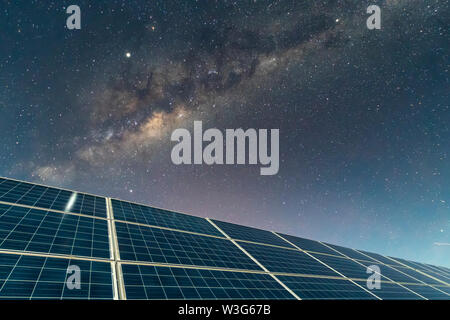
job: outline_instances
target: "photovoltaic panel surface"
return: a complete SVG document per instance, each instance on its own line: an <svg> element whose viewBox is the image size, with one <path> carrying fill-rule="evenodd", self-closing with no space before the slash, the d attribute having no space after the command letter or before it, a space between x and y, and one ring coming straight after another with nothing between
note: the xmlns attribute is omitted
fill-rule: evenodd
<svg viewBox="0 0 450 320"><path fill-rule="evenodd" d="M345 279L318 278L294 276L276 276L281 281L302 299L306 300L315 299L319 300L330 299L345 299L368 300L372 300L376 298L353 283Z"/></svg>
<svg viewBox="0 0 450 320"><path fill-rule="evenodd" d="M362 264L367 267L374 265L378 266L382 275L390 279L395 282L400 283L422 283L417 278L413 278L413 276L409 274L402 272L404 270L401 268L379 264L374 263L365 261L359 261L360 264Z"/></svg>
<svg viewBox="0 0 450 320"><path fill-rule="evenodd" d="M218 236L222 236L222 234L204 218L197 217L165 210L131 203L112 199L112 205L115 219L130 222L135 222L144 224L164 227L193 232Z"/></svg>
<svg viewBox="0 0 450 320"><path fill-rule="evenodd" d="M449 300L450 296L444 292L442 292L431 287L432 286L422 285L404 284L405 287L407 287L417 293L428 299L433 300Z"/></svg>
<svg viewBox="0 0 450 320"><path fill-rule="evenodd" d="M380 282L380 289L374 289L372 290L375 295L379 297L383 300L423 300L425 299L416 294L404 288L397 284L389 282ZM359 281L354 281L363 287L367 287L367 282Z"/></svg>
<svg viewBox="0 0 450 320"><path fill-rule="evenodd" d="M356 279L367 279L368 277L367 271L367 267L361 265L347 258L343 257L339 257L314 253L310 253L314 256L326 264L339 272L345 276L349 278Z"/></svg>
<svg viewBox="0 0 450 320"><path fill-rule="evenodd" d="M254 228L216 220L213 220L214 223L230 237L233 239L245 240L255 242L269 244L286 247L292 248L292 246L288 243L276 235L269 231Z"/></svg>
<svg viewBox="0 0 450 320"><path fill-rule="evenodd" d="M377 261L360 253L350 248L340 247L342 246L333 245L326 243L326 245L336 250L340 253L353 259L369 261L375 263Z"/></svg>
<svg viewBox="0 0 450 320"><path fill-rule="evenodd" d="M450 276L445 275L443 272L440 272L435 269L424 264L419 263L417 262L413 262L409 261L409 266L430 276L431 277L435 278L443 282L447 285L450 285Z"/></svg>
<svg viewBox="0 0 450 320"><path fill-rule="evenodd" d="M341 256L340 254L316 241L297 237L289 235L284 234L280 234L281 236L295 245L304 250L307 251L317 252L322 253L334 255Z"/></svg>
<svg viewBox="0 0 450 320"><path fill-rule="evenodd" d="M293 296L269 275L252 273L195 269L151 266L122 264L122 269L127 299L234 299L293 299Z"/></svg>
<svg viewBox="0 0 450 320"><path fill-rule="evenodd" d="M409 268L403 267L395 267L396 270L400 271L405 274L418 280L419 281L425 282L425 283L433 285L439 285L443 284L441 282L419 272ZM413 281L416 282L418 281Z"/></svg>
<svg viewBox="0 0 450 320"><path fill-rule="evenodd" d="M319 262L310 257L304 253L296 249L292 250L268 246L241 242L240 245L251 255L270 271L277 272L304 274L339 276L334 272Z"/></svg>
<svg viewBox="0 0 450 320"><path fill-rule="evenodd" d="M220 267L242 269L261 270L254 262L229 240L206 236L195 235L188 233L117 222L116 227L121 260L143 261L176 264L184 264L191 265Z"/></svg>
<svg viewBox="0 0 450 320"><path fill-rule="evenodd" d="M110 263L91 261L73 260L47 257L7 254L0 254L0 299L113 299L112 275ZM71 290L66 286L67 276L67 269L69 265L75 265L80 268L81 284L81 288Z"/></svg>
<svg viewBox="0 0 450 320"><path fill-rule="evenodd" d="M106 205L105 198L64 190L11 180L0 178L0 201L37 207L41 208L72 212L106 218Z"/></svg>
<svg viewBox="0 0 450 320"><path fill-rule="evenodd" d="M359 250L358 251L365 255L369 256L371 258L381 262L381 263L394 266L394 267L399 266L401 266L402 265L388 258L378 254L370 252Z"/></svg>
<svg viewBox="0 0 450 320"><path fill-rule="evenodd" d="M110 258L107 221L102 219L95 219L71 214L67 214L23 207L0 204L0 249L14 250L36 252L105 258Z"/></svg>

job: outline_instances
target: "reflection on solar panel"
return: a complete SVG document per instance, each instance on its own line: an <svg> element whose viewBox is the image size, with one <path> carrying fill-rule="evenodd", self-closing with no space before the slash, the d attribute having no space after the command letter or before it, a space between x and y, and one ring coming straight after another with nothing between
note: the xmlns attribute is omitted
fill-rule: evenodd
<svg viewBox="0 0 450 320"><path fill-rule="evenodd" d="M376 298L366 291L345 279L321 278L315 278L295 276L278 276L278 279L284 283L300 297L305 300L316 299L314 300L323 299L348 299L371 300Z"/></svg>
<svg viewBox="0 0 450 320"><path fill-rule="evenodd" d="M18 250L34 252L83 256L106 258L110 258L107 220L95 219L69 214L61 213L0 204L0 249Z"/></svg>
<svg viewBox="0 0 450 320"><path fill-rule="evenodd" d="M105 199L100 197L53 188L11 180L0 178L0 201L7 202L13 204L19 204L49 209L72 212L106 218L106 206ZM72 205L68 206L69 205L72 201Z"/></svg>
<svg viewBox="0 0 450 320"><path fill-rule="evenodd" d="M219 221L207 219L150 207L77 192L0 178L0 299L392 299L450 299L450 269L398 259L342 247ZM382 275L379 289L369 289L367 267L372 265L378 266ZM80 287L69 285L77 274L80 270Z"/></svg>
<svg viewBox="0 0 450 320"><path fill-rule="evenodd" d="M222 234L204 219L197 217L161 209L144 206L116 200L112 198L112 205L115 219L130 222L136 222L149 225L158 226L193 232L218 236L222 236Z"/></svg>
<svg viewBox="0 0 450 320"><path fill-rule="evenodd" d="M110 263L45 257L10 254L0 254L0 299L113 299L113 292L112 277ZM81 285L80 289L69 289L66 285L67 270L69 265L74 265L80 268Z"/></svg>
<svg viewBox="0 0 450 320"><path fill-rule="evenodd" d="M278 237L271 232L254 228L220 221L216 220L213 220L216 225L233 239L245 240L255 242L269 244L286 247L293 248L290 244L283 240Z"/></svg>
<svg viewBox="0 0 450 320"><path fill-rule="evenodd" d="M127 297L130 299L293 299L293 296L269 275L265 274L225 271L206 270L168 267L164 267L122 264L122 269Z"/></svg>
<svg viewBox="0 0 450 320"><path fill-rule="evenodd" d="M183 232L167 230L123 223L116 223L116 227L121 259L126 260L155 262L177 264L219 267L256 270L261 269L241 251L229 240L197 235Z"/></svg>

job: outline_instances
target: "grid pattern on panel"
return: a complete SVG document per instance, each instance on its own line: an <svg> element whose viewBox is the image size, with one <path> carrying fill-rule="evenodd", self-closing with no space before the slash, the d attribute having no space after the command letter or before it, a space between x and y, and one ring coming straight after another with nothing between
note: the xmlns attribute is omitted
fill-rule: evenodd
<svg viewBox="0 0 450 320"><path fill-rule="evenodd" d="M238 272L195 269L121 264L124 280L127 299L239 299L293 299L293 296L271 277L266 274L261 274Z"/></svg>
<svg viewBox="0 0 450 320"><path fill-rule="evenodd" d="M415 279L408 275L401 272L401 268L389 266L377 263L373 263L364 261L359 261L359 264L360 263L367 267L373 265L377 265L380 269L380 273L384 276L395 282L400 283L419 283L419 281Z"/></svg>
<svg viewBox="0 0 450 320"><path fill-rule="evenodd" d="M341 256L340 254L333 250L316 241L297 237L280 233L281 236L287 240L293 243L293 244L306 251L316 252L334 255L337 256Z"/></svg>
<svg viewBox="0 0 450 320"><path fill-rule="evenodd" d="M110 263L55 258L36 256L32 256L9 254L0 254L0 299L113 299L112 279ZM70 290L66 284L67 279L68 281L67 269L69 265L75 265L80 268L81 284L81 288Z"/></svg>
<svg viewBox="0 0 450 320"><path fill-rule="evenodd" d="M262 245L253 244L242 242L238 243L251 255L271 272L295 273L300 274L325 275L338 276L338 274L299 250L292 250Z"/></svg>
<svg viewBox="0 0 450 320"><path fill-rule="evenodd" d="M90 218L81 216L28 208L0 204L0 249L47 253L105 258L110 258L109 247L107 220Z"/></svg>
<svg viewBox="0 0 450 320"><path fill-rule="evenodd" d="M135 222L144 224L164 227L193 232L212 235L221 236L220 232L209 223L206 219L156 208L131 203L113 199L111 200L115 219L130 222Z"/></svg>
<svg viewBox="0 0 450 320"><path fill-rule="evenodd" d="M276 235L269 231L254 228L216 220L211 220L230 237L233 239L243 240L280 246L286 247L293 248L289 243L280 238Z"/></svg>
<svg viewBox="0 0 450 320"><path fill-rule="evenodd" d="M212 237L196 235L188 233L161 229L131 224L116 222L116 228L121 260L142 261L176 264L219 267L256 270L261 270L254 262L229 240Z"/></svg>
<svg viewBox="0 0 450 320"><path fill-rule="evenodd" d="M404 273L410 276L416 278L414 279L418 279L410 282L418 282L417 280L421 281L428 284L435 285L442 285L442 282L435 280L430 277L411 269L406 267L395 267L395 269Z"/></svg>
<svg viewBox="0 0 450 320"><path fill-rule="evenodd" d="M404 286L419 294L428 299L433 300L449 300L450 296L429 286L425 285L419 285L405 284Z"/></svg>
<svg viewBox="0 0 450 320"><path fill-rule="evenodd" d="M338 257L313 253L311 254L329 266L336 270L345 276L352 279L366 279L370 274L367 273L367 268L347 258L343 257Z"/></svg>
<svg viewBox="0 0 450 320"><path fill-rule="evenodd" d="M404 259L394 258L409 267L423 272L424 273L441 280L447 283L449 283L449 279L439 274L435 274L433 273L421 263L410 261ZM401 266L402 271L406 269L408 273L421 280L427 283L432 284L442 284L442 282L436 281L429 277L424 275L421 273L417 271L412 270L403 266ZM413 275L413 274L417 274L417 277Z"/></svg>
<svg viewBox="0 0 450 320"><path fill-rule="evenodd" d="M339 299L372 300L376 298L353 283L348 280L344 279L314 278L294 276L276 276L281 281L295 293L300 297L305 300L315 299L319 300L330 299Z"/></svg>
<svg viewBox="0 0 450 320"><path fill-rule="evenodd" d="M5 179L0 178L0 201L37 207L41 208L72 212L106 218L106 203L105 198L64 190Z"/></svg>
<svg viewBox="0 0 450 320"><path fill-rule="evenodd" d="M333 245L326 243L326 245L336 250L340 253L353 259L354 259L373 262L374 264L378 262L377 261L358 252L350 248L340 247L342 246Z"/></svg>
<svg viewBox="0 0 450 320"><path fill-rule="evenodd" d="M359 251L364 254L384 264L391 265L395 267L400 266L402 266L401 265L392 260L381 255L375 253L358 250ZM366 260L369 259L368 257Z"/></svg>
<svg viewBox="0 0 450 320"><path fill-rule="evenodd" d="M427 268L429 270L433 272L435 273L433 274L438 274L447 279L450 280L450 273L445 272L445 270L444 270L432 265L423 264L423 266Z"/></svg>
<svg viewBox="0 0 450 320"><path fill-rule="evenodd" d="M424 300L421 297L394 283L390 282L380 282L380 289L370 289L375 295L379 297L383 300ZM360 281L354 281L363 287L367 288L367 283Z"/></svg>
<svg viewBox="0 0 450 320"><path fill-rule="evenodd" d="M429 266L419 263L415 262L417 263L410 262L410 266L423 272L450 285L450 276L446 275L442 272L440 272L433 268Z"/></svg>

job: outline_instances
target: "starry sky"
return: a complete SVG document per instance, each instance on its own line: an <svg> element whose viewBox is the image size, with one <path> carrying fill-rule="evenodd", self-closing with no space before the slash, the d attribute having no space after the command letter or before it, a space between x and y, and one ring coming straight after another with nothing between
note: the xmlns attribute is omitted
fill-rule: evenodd
<svg viewBox="0 0 450 320"><path fill-rule="evenodd" d="M134 201L179 211L429 263L450 266L450 195L449 2L440 0L316 0L251 0L81 1L29 1L1 1L0 7L0 175ZM173 165L170 156L172 146L170 135L175 128L193 129L193 120L202 120L204 128L280 129L280 170L276 176L260 176L259 165ZM75 3L81 7L81 30L67 30L65 8ZM366 7L371 4L380 5L382 18L381 30L368 30Z"/></svg>

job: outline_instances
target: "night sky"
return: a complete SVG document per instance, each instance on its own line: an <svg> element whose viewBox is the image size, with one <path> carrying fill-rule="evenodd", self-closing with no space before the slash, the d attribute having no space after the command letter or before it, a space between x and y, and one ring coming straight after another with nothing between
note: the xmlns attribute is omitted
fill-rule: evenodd
<svg viewBox="0 0 450 320"><path fill-rule="evenodd" d="M0 9L0 175L134 201L179 211L429 263L450 266L450 215L449 2L440 0L360 0L200 1L187 0L141 1L1 1ZM172 146L170 135L175 128L193 129L193 120L202 120L204 128L280 129L280 170L276 176L260 176L260 165L173 165L170 156ZM65 8L73 4L81 7L81 30L67 30ZM381 6L381 30L368 30L366 9L371 3Z"/></svg>

